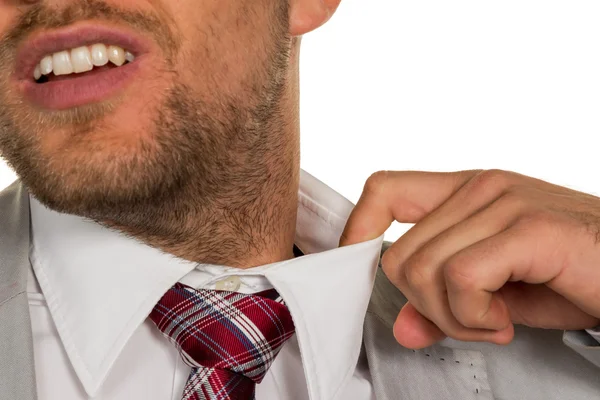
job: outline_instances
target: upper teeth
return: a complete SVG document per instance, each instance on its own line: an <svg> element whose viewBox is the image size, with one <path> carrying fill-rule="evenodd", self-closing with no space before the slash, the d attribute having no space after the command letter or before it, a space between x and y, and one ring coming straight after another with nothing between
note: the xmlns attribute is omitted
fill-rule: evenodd
<svg viewBox="0 0 600 400"><path fill-rule="evenodd" d="M58 52L44 57L34 70L34 79L38 80L44 75L48 75L53 72L56 75L66 75L74 73L82 73L92 70L94 66L105 66L109 61L118 66L122 66L127 61L132 62L136 57L132 54L117 46L106 46L103 44L97 44L90 46L84 46L69 50Z"/></svg>

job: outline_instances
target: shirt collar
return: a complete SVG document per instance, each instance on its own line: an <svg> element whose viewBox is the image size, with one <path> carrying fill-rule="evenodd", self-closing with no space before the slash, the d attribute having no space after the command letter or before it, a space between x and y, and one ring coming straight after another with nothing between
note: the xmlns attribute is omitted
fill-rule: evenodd
<svg viewBox="0 0 600 400"><path fill-rule="evenodd" d="M75 371L87 393L92 397L96 395L114 363L134 331L141 325L156 303L170 287L194 269L198 264L179 259L86 219L49 210L31 198L32 234L31 262L61 339ZM307 173L302 170L299 193L296 243L307 256L257 268L283 296L293 317L311 399L331 399L353 374L361 348L363 322L370 297L383 237L357 245L338 248L338 242L353 204Z"/></svg>

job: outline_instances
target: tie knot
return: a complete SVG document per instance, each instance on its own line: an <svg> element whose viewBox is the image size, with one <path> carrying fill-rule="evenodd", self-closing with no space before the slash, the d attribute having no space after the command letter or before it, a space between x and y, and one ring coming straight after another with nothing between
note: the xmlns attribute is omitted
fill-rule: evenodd
<svg viewBox="0 0 600 400"><path fill-rule="evenodd" d="M195 368L202 367L228 374L233 373L260 383L284 343L294 332L294 325L289 311L278 293L273 289L250 295L226 291L198 290L178 283L165 294L150 314L150 318L157 326L177 347L186 363Z"/></svg>

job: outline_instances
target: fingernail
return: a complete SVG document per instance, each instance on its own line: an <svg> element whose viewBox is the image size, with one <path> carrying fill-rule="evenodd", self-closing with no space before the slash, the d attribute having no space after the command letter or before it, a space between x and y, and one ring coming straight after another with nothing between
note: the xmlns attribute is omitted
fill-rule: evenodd
<svg viewBox="0 0 600 400"><path fill-rule="evenodd" d="M392 327L392 332L395 339L399 344L399 341L397 335L396 328L397 324L397 320Z"/></svg>

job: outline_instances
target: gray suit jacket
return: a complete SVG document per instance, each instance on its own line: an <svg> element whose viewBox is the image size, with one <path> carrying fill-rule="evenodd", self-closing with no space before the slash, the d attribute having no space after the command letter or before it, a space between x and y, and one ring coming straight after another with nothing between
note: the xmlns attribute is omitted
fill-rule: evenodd
<svg viewBox="0 0 600 400"><path fill-rule="evenodd" d="M449 340L419 351L405 349L398 345L392 335L392 325L406 299L379 270L364 326L364 345L377 399L436 400L456 399L460 400L519 399L561 400L600 399L600 345L583 332L570 332L564 335L560 332L518 327L515 342L505 347L483 344L458 342ZM33 342L26 289L29 267L30 224L28 194L19 182L0 193L0 400L37 400L34 365Z"/></svg>

